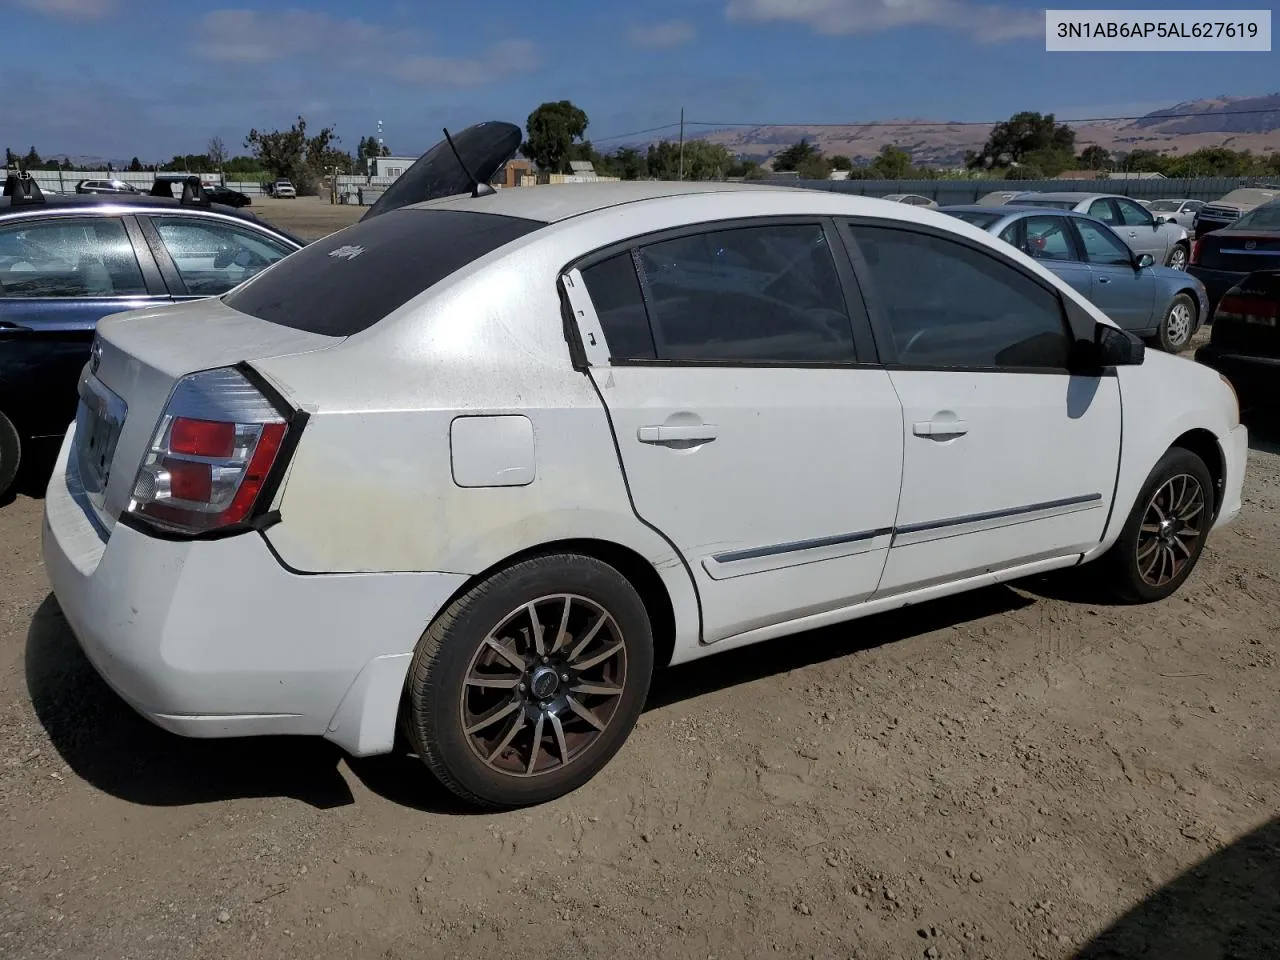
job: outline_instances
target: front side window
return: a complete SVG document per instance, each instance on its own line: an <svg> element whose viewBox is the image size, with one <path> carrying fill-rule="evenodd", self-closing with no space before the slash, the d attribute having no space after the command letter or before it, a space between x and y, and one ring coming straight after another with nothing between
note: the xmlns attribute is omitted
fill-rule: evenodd
<svg viewBox="0 0 1280 960"><path fill-rule="evenodd" d="M292 249L257 232L241 229L219 222L173 217L155 217L152 221L189 294L200 296L218 296L289 254Z"/></svg>
<svg viewBox="0 0 1280 960"><path fill-rule="evenodd" d="M0 228L0 296L24 298L121 297L145 295L147 291L137 259L123 223L117 218L54 219L16 224Z"/></svg>
<svg viewBox="0 0 1280 960"><path fill-rule="evenodd" d="M1069 340L1059 298L1003 260L949 239L894 228L854 226L851 231L866 263L869 278L887 321L900 365L925 368L1034 369L1041 368L1064 369L1068 363Z"/></svg>
<svg viewBox="0 0 1280 960"><path fill-rule="evenodd" d="M659 359L693 361L734 361L748 363L853 362L855 357L851 322L831 249L820 223L735 228L691 235L650 244L639 249L639 266Z"/></svg>
<svg viewBox="0 0 1280 960"><path fill-rule="evenodd" d="M1128 247L1108 229L1088 220L1076 219L1075 224L1082 242L1086 260L1091 264L1131 266L1133 261L1132 254Z"/></svg>
<svg viewBox="0 0 1280 960"><path fill-rule="evenodd" d="M1154 223L1154 219L1150 213L1139 204L1134 201L1126 199L1115 199L1115 203L1119 210L1122 223L1129 226L1150 226Z"/></svg>

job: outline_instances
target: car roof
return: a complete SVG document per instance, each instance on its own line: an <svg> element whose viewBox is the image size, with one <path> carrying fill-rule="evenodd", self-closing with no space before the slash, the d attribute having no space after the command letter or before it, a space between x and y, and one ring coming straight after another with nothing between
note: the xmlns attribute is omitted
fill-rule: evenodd
<svg viewBox="0 0 1280 960"><path fill-rule="evenodd" d="M1015 198L1020 200L1026 197L1035 197L1036 199L1056 201L1072 200L1078 202L1103 198L1119 197L1119 195L1100 193L1091 193L1070 191L1048 192L1041 192L1030 191L1020 194Z"/></svg>
<svg viewBox="0 0 1280 960"><path fill-rule="evenodd" d="M43 203L25 204L12 209L10 197L0 197L0 216L12 213L37 213L42 210L48 210L77 207L180 208L187 210L211 209L215 212L247 219L257 218L229 206L214 204L209 208L189 205L183 206L178 198L156 197L144 195L76 194L45 194Z"/></svg>
<svg viewBox="0 0 1280 960"><path fill-rule="evenodd" d="M478 198L467 194L441 198L407 206L405 209L454 209L495 214L553 223L584 214L645 200L709 193L740 194L749 192L782 193L808 192L806 188L712 182L621 181L598 183L582 183L506 188Z"/></svg>

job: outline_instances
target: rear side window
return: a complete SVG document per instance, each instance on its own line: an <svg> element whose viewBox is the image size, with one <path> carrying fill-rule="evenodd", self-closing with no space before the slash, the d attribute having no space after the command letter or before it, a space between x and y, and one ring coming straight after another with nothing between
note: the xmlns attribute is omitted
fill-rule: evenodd
<svg viewBox="0 0 1280 960"><path fill-rule="evenodd" d="M365 330L419 294L475 260L546 225L539 221L466 211L405 209L389 212L312 243L228 293L222 300L234 310L283 326L328 336L347 337Z"/></svg>
<svg viewBox="0 0 1280 960"><path fill-rule="evenodd" d="M631 252L628 251L591 266L581 273L600 321L609 349L611 359L656 359L656 350Z"/></svg>
<svg viewBox="0 0 1280 960"><path fill-rule="evenodd" d="M668 360L757 363L812 363L853 362L855 358L852 327L834 259L821 224L747 227L697 234L647 245L639 249L639 261L659 358Z"/></svg>

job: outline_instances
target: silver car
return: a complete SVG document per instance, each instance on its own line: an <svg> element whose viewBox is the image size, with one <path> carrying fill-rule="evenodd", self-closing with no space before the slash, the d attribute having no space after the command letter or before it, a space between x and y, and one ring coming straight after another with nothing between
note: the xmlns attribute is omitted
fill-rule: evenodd
<svg viewBox="0 0 1280 960"><path fill-rule="evenodd" d="M1143 204L1157 220L1176 224L1191 232L1196 215L1205 205L1204 201L1189 199L1157 199Z"/></svg>
<svg viewBox="0 0 1280 960"><path fill-rule="evenodd" d="M1013 206L1031 206L1057 208L1085 214L1105 223L1137 254L1150 254L1155 263L1184 271L1189 260L1190 242L1187 230L1176 223L1161 222L1150 212L1131 198L1116 195L1072 192L1021 193L1007 203Z"/></svg>
<svg viewBox="0 0 1280 960"><path fill-rule="evenodd" d="M1150 255L1136 253L1119 241L1108 226L1095 218L1055 208L998 207L970 206L942 206L939 211L958 217L1014 245L1082 293L1123 329L1143 337L1166 352L1177 353L1186 348L1197 329L1209 318L1209 304L1205 286L1188 272L1155 265Z"/></svg>

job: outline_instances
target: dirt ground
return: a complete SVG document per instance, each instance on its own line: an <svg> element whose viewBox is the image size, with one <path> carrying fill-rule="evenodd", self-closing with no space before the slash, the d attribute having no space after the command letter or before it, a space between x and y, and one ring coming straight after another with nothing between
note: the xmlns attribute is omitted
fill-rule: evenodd
<svg viewBox="0 0 1280 960"><path fill-rule="evenodd" d="M369 208L353 205L330 204L327 198L303 197L291 200L259 197L253 199L250 212L303 239L314 240L356 222Z"/></svg>
<svg viewBox="0 0 1280 960"><path fill-rule="evenodd" d="M1212 539L1198 570L1178 597L1152 607L1094 606L1055 578L1002 587L727 654L660 674L636 733L602 775L572 796L533 810L482 816L458 808L412 756L349 760L320 740L186 741L156 730L125 707L89 668L52 597L39 558L39 482L0 509L0 958L403 958L558 957L1068 958L1251 960L1280 956L1280 573L1280 432L1255 432L1242 518ZM352 211L280 201L282 225L324 231L324 217Z"/></svg>

